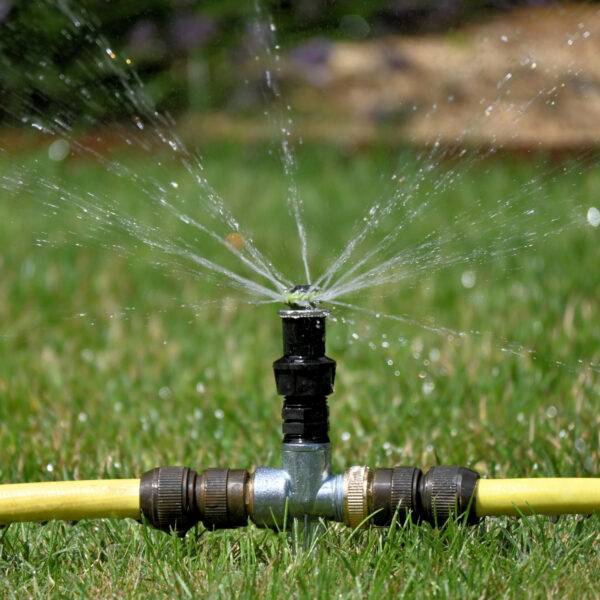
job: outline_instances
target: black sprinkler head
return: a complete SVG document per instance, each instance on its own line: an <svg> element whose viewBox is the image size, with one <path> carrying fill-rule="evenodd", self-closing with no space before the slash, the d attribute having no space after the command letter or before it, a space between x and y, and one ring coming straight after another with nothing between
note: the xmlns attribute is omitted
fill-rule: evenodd
<svg viewBox="0 0 600 600"><path fill-rule="evenodd" d="M312 308L295 309L279 310L283 328L283 356L273 364L278 394L285 397L284 406L282 410L284 442L313 442L328 443L328 411L326 398L333 390L336 362L325 355L325 323L328 311Z"/></svg>

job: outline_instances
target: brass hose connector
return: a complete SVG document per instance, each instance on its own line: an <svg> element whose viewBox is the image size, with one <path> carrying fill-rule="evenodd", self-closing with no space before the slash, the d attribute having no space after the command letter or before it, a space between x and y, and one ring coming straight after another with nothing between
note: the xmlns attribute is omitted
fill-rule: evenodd
<svg viewBox="0 0 600 600"><path fill-rule="evenodd" d="M369 515L369 508L368 497L370 469L365 466L354 466L347 470L344 476L344 498L343 513L344 523L350 527L355 528L359 526L366 520Z"/></svg>

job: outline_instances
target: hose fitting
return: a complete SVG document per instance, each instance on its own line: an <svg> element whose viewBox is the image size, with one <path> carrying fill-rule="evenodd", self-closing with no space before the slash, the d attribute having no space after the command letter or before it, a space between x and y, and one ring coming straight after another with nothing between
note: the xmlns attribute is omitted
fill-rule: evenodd
<svg viewBox="0 0 600 600"><path fill-rule="evenodd" d="M388 526L397 511L398 519L402 523L409 515L416 522L421 512L419 485L422 474L421 470L415 467L406 467L399 466L392 468L382 468L374 470L369 491L369 511L373 516L372 521L375 526Z"/></svg>
<svg viewBox="0 0 600 600"><path fill-rule="evenodd" d="M248 478L248 471L235 469L208 469L199 474L187 467L175 466L155 468L142 475L140 485L140 503L141 513L151 525L160 530L168 532L173 531L182 536L200 521L209 529L233 528L247 524L246 493Z"/></svg>
<svg viewBox="0 0 600 600"><path fill-rule="evenodd" d="M463 517L468 524L475 524L479 521L475 509L475 490L479 474L474 471L464 467L454 466L439 466L431 468L422 478L419 487L420 498L422 510L422 518L427 521L433 526L441 526L454 516Z"/></svg>
<svg viewBox="0 0 600 600"><path fill-rule="evenodd" d="M465 467L453 466L439 466L431 468L425 475L420 469L413 467L396 467L392 469L375 469L369 487L369 509L373 517L373 525L388 526L397 512L399 521L404 521L409 515L414 522L427 521L433 526L441 527L451 518L456 516L465 518L467 524L474 524L478 522L475 510L474 494L479 474Z"/></svg>
<svg viewBox="0 0 600 600"><path fill-rule="evenodd" d="M344 496L343 511L344 523L348 526L354 528L358 527L366 521L370 513L369 508L369 485L371 472L369 468L365 466L354 466L347 470L344 477Z"/></svg>

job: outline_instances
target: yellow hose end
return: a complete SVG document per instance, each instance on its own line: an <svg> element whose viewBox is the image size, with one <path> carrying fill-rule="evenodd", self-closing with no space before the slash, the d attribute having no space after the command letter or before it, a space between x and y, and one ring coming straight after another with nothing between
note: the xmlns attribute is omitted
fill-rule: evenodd
<svg viewBox="0 0 600 600"><path fill-rule="evenodd" d="M104 518L111 517L140 519L140 479L120 479L118 480L99 480L31 483L0 485L0 524L7 524L22 521L45 521L57 519L70 520L78 520L92 518Z"/></svg>
<svg viewBox="0 0 600 600"><path fill-rule="evenodd" d="M478 517L488 516L541 514L546 515L577 514L588 514L600 512L600 478L524 478L520 479L479 479L475 492L475 509Z"/></svg>

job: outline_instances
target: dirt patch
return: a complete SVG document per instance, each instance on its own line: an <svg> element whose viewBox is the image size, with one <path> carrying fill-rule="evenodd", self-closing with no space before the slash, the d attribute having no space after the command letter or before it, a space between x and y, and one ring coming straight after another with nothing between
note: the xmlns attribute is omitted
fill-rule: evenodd
<svg viewBox="0 0 600 600"><path fill-rule="evenodd" d="M368 136L372 132L419 143L439 142L449 145L488 145L506 149L541 148L558 150L596 146L600 138L600 10L592 5L519 9L485 23L477 24L445 34L420 37L388 37L371 41L327 44L315 60L315 52L308 61L299 51L289 56L285 63L284 80L305 123L315 120Z"/></svg>

